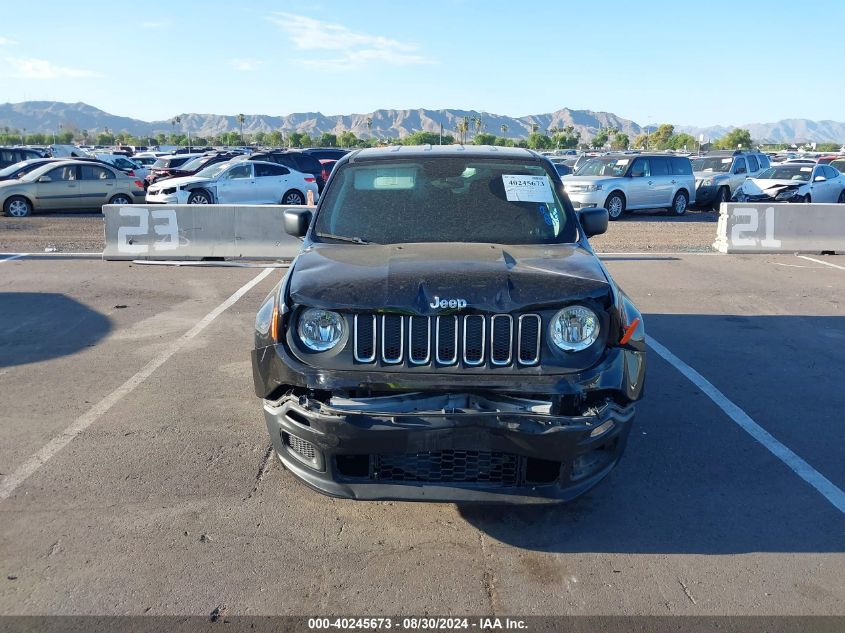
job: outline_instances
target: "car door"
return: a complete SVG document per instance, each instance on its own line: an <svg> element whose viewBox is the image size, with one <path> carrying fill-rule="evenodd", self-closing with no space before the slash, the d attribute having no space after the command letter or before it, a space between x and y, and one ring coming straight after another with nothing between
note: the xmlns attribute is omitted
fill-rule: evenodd
<svg viewBox="0 0 845 633"><path fill-rule="evenodd" d="M738 187L744 183L748 175L748 165L745 157L737 157L734 162L731 169L730 184L730 191L732 196L735 193Z"/></svg>
<svg viewBox="0 0 845 633"><path fill-rule="evenodd" d="M821 190L821 196L812 195L813 201L829 203L836 202L838 198L840 191L837 183L829 172L829 168L825 165L818 165L815 170L814 176L822 176L825 180L814 184L816 188Z"/></svg>
<svg viewBox="0 0 845 633"><path fill-rule="evenodd" d="M839 202L842 195L845 190L845 179L840 172L828 164L824 167L828 175L828 179L831 189L831 202Z"/></svg>
<svg viewBox="0 0 845 633"><path fill-rule="evenodd" d="M217 200L219 204L251 204L255 195L255 182L252 162L244 161L231 167L219 177L217 185Z"/></svg>
<svg viewBox="0 0 845 633"><path fill-rule="evenodd" d="M110 198L114 195L116 179L115 173L103 166L93 165L82 165L79 169L80 176L79 185L79 193L82 200L89 207L94 208L98 208L107 203Z"/></svg>
<svg viewBox="0 0 845 633"><path fill-rule="evenodd" d="M80 196L80 189L78 181L78 168L76 164L60 166L48 171L36 180L35 204L41 209L48 210L55 210L76 209L84 206L83 200Z"/></svg>
<svg viewBox="0 0 845 633"><path fill-rule="evenodd" d="M659 208L671 206L674 189L674 184L668 157L650 157L651 173L651 204Z"/></svg>
<svg viewBox="0 0 845 633"><path fill-rule="evenodd" d="M651 205L652 193L651 188L653 184L651 180L650 162L649 158L640 157L635 160L630 170L630 177L626 186L625 193L627 200L627 208L647 208Z"/></svg>
<svg viewBox="0 0 845 633"><path fill-rule="evenodd" d="M283 195L288 189L290 171L285 167L276 164L262 163L254 163L255 173L256 189L260 204L280 204Z"/></svg>

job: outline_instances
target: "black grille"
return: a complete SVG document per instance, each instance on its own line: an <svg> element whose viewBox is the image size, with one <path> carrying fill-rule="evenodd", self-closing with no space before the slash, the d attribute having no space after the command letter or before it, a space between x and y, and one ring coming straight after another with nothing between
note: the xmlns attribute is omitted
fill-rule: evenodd
<svg viewBox="0 0 845 633"><path fill-rule="evenodd" d="M356 315L355 320L355 336L354 334L355 356L356 360L363 362L371 362L375 360L375 316L371 315Z"/></svg>
<svg viewBox="0 0 845 633"><path fill-rule="evenodd" d="M373 467L371 478L379 481L394 482L462 483L484 483L509 486L518 485L520 458L516 455L498 452L486 452L470 450L445 450L438 452L428 452L412 454L386 455L373 455Z"/></svg>
<svg viewBox="0 0 845 633"><path fill-rule="evenodd" d="M535 364L539 359L540 318L535 315L525 315L519 318L519 359L522 364Z"/></svg>
<svg viewBox="0 0 845 633"><path fill-rule="evenodd" d="M465 317L464 322L464 360L467 364L476 365L480 364L484 360L485 318L479 315L470 315Z"/></svg>
<svg viewBox="0 0 845 633"><path fill-rule="evenodd" d="M409 335L410 342L409 357L412 363L419 364L424 364L430 361L430 330L429 319L426 317L410 317L409 319L410 337Z"/></svg>
<svg viewBox="0 0 845 633"><path fill-rule="evenodd" d="M389 363L394 363L401 362L403 349L403 318L398 315L385 315L383 318L383 327L382 342L383 346L382 355L382 360Z"/></svg>
<svg viewBox="0 0 845 633"><path fill-rule="evenodd" d="M438 317L437 322L436 342L437 358L438 363L445 364L453 364L456 362L457 350L457 317L450 316Z"/></svg>
<svg viewBox="0 0 845 633"><path fill-rule="evenodd" d="M510 363L511 359L512 333L512 320L510 316L506 315L496 315L491 320L492 336L492 349L491 353L492 359L495 364L505 365Z"/></svg>

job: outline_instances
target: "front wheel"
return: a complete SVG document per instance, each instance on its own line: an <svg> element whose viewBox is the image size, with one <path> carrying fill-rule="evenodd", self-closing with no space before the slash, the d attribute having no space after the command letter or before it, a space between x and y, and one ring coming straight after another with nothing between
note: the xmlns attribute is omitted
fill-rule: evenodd
<svg viewBox="0 0 845 633"><path fill-rule="evenodd" d="M187 201L188 204L201 204L206 205L211 204L211 199L210 194L204 190L198 190L191 193Z"/></svg>
<svg viewBox="0 0 845 633"><path fill-rule="evenodd" d="M27 199L19 196L13 196L7 200L4 206L4 212L6 216L15 217L26 217L32 215L32 205Z"/></svg>
<svg viewBox="0 0 845 633"><path fill-rule="evenodd" d="M109 204L116 205L125 205L132 204L132 200L127 195L119 194L114 196L109 200Z"/></svg>
<svg viewBox="0 0 845 633"><path fill-rule="evenodd" d="M727 203L730 199L730 190L726 187L720 187L714 200L713 205L713 211L719 211L722 203Z"/></svg>
<svg viewBox="0 0 845 633"><path fill-rule="evenodd" d="M609 196L605 203L605 207L608 212L609 220L617 220L622 216L625 210L625 201L623 197L620 193L616 192Z"/></svg>
<svg viewBox="0 0 845 633"><path fill-rule="evenodd" d="M838 198L837 202L840 204L845 204L845 189L843 189Z"/></svg>
<svg viewBox="0 0 845 633"><path fill-rule="evenodd" d="M282 205L305 205L305 200L303 194L297 190L290 190L283 195L282 200Z"/></svg>
<svg viewBox="0 0 845 633"><path fill-rule="evenodd" d="M807 194L802 197L801 202L804 203L808 204L812 202L811 195L809 194Z"/></svg>
<svg viewBox="0 0 845 633"><path fill-rule="evenodd" d="M675 216L680 216L684 215L687 209L688 205L688 197L686 193L680 190L675 196L672 203L671 211Z"/></svg>

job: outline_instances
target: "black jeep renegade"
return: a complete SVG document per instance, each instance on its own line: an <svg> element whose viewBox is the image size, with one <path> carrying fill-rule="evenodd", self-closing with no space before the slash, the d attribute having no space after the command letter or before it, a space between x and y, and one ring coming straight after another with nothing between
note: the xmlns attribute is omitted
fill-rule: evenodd
<svg viewBox="0 0 845 633"><path fill-rule="evenodd" d="M252 356L256 394L263 399L266 422L277 454L291 474L325 494L359 499L490 500L573 499L607 475L621 457L645 380L645 338L641 315L591 250L587 237L606 231L607 211L590 207L576 215L551 163L531 151L502 147L427 146L361 150L344 156L336 166L317 207L285 210L285 230L304 239L303 249L258 312Z"/></svg>

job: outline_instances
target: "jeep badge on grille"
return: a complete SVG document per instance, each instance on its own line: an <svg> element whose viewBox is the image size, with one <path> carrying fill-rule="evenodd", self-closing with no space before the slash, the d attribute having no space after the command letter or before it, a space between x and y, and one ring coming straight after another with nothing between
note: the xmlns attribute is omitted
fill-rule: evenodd
<svg viewBox="0 0 845 633"><path fill-rule="evenodd" d="M467 301L464 299L442 299L435 295L433 302L429 306L434 309L441 308L457 308L462 309L467 307Z"/></svg>

